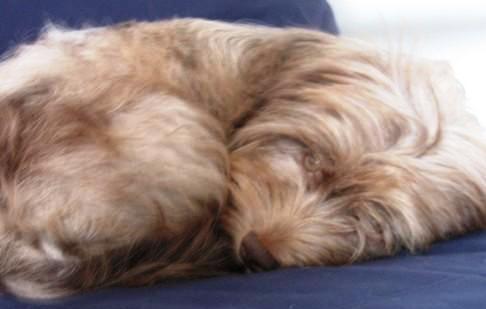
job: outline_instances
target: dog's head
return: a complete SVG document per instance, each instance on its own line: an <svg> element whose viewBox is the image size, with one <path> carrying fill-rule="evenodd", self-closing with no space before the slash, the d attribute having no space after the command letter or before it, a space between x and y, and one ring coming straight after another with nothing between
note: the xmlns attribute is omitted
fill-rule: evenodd
<svg viewBox="0 0 486 309"><path fill-rule="evenodd" d="M460 140L464 136L464 113L457 110L462 99L460 87L443 71L401 58L396 61L377 52L335 44L319 60L303 57L300 65L286 73L277 84L266 92L264 106L234 135L231 147L232 173L232 201L225 218L225 226L233 238L236 252L251 269L269 269L280 266L326 265L345 264L368 258L392 254L404 247L412 250L424 247L432 240L462 229L472 220L454 217L453 203L473 203L474 185L480 181L471 168L472 160L461 154L461 148L471 153L484 151Z"/></svg>

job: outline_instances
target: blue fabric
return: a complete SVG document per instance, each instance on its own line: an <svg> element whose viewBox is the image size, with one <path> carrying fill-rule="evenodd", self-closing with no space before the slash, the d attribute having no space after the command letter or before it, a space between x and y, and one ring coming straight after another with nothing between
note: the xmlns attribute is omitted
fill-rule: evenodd
<svg viewBox="0 0 486 309"><path fill-rule="evenodd" d="M407 255L338 268L327 267L300 269L291 269L265 273L217 278L144 288L132 289L114 289L82 295L56 303L36 305L19 302L10 297L0 298L0 308L5 309L65 308L74 309L149 309L153 308L196 309L210 308L255 309L259 308L324 309L383 309L387 308L398 309L412 308L417 309L486 309L486 233L479 233L437 244L427 254L413 256Z"/></svg>
<svg viewBox="0 0 486 309"><path fill-rule="evenodd" d="M123 309L175 308L188 309L211 308L254 309L258 308L351 309L411 308L422 309L436 308L481 309L486 308L486 233L479 233L435 245L428 254L412 256L407 255L339 268L325 268L291 269L259 274L233 276L173 284L161 284L153 287L133 289L113 289L85 294L53 303L35 304L19 301L9 296L0 296L0 309L56 308ZM110 0L0 0L0 53L19 42L33 39L41 26L47 20L77 26L87 23L99 25L134 19L141 20L151 20L176 16L183 17L189 16L231 21L248 21L277 26L305 26L335 33L337 29L331 10L324 1L316 0Z"/></svg>
<svg viewBox="0 0 486 309"><path fill-rule="evenodd" d="M162 0L18 0L0 0L0 54L21 42L33 40L42 26L47 21L58 22L65 25L75 27L87 24L102 25L131 20L155 20L163 18L180 17L197 17L228 21L245 21L277 26L302 26L324 30L336 34L337 29L332 12L326 2L322 0Z"/></svg>

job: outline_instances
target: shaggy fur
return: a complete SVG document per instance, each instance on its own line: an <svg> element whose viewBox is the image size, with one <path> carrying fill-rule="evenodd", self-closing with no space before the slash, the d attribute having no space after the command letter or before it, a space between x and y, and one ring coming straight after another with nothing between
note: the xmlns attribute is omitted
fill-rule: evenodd
<svg viewBox="0 0 486 309"><path fill-rule="evenodd" d="M225 225L233 237L235 249L251 269L269 269L279 266L340 265L376 257L391 255L404 248L413 252L427 248L432 242L479 228L484 228L486 223L486 146L483 131L465 108L463 91L444 64L414 60L404 55L396 56L379 52L364 45L322 36L313 40L298 41L299 48L286 52L286 60L275 82L260 95L265 105L233 136L230 147L232 170L232 202L226 214Z"/></svg>
<svg viewBox="0 0 486 309"><path fill-rule="evenodd" d="M287 266L344 264L364 259L392 254L401 248L420 250L434 241L484 226L486 218L486 145L477 123L464 111L462 91L448 71L440 65L382 53L366 45L309 30L281 29L185 19L153 23L135 23L73 31L50 27L36 43L22 46L0 64L0 281L8 291L24 297L52 297L101 286L147 284L164 279L213 275L232 269L234 259L255 270ZM227 241L221 230L221 226L232 239Z"/></svg>

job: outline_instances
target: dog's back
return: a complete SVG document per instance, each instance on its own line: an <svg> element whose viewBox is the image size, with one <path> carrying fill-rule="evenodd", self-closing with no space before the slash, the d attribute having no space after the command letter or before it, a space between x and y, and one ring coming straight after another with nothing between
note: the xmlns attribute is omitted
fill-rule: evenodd
<svg viewBox="0 0 486 309"><path fill-rule="evenodd" d="M119 283L130 284L150 283L158 278L186 277L217 272L225 257L220 255L222 249L215 237L214 223L226 198L227 154L223 127L218 119L206 110L173 95L171 83L166 79L177 66L177 62L167 64L170 37L163 35L165 23L141 25L122 26L76 31L51 28L33 45L22 46L0 65L0 200L0 280L7 290L25 297L50 297L88 288Z"/></svg>

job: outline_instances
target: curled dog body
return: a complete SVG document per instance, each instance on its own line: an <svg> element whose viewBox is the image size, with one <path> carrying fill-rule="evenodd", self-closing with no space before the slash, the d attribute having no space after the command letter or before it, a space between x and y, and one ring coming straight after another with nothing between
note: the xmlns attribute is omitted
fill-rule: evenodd
<svg viewBox="0 0 486 309"><path fill-rule="evenodd" d="M170 278L197 277L223 273L239 262L254 270L294 266L345 264L373 257L393 254L402 248L419 250L440 239L485 226L485 144L481 129L463 107L463 92L449 72L439 65L379 51L367 45L310 30L238 25L193 19L179 19L161 22L124 24L109 27L72 30L49 27L35 43L18 47L0 65L0 278L3 288L23 297L53 297L102 286L147 284Z"/></svg>

